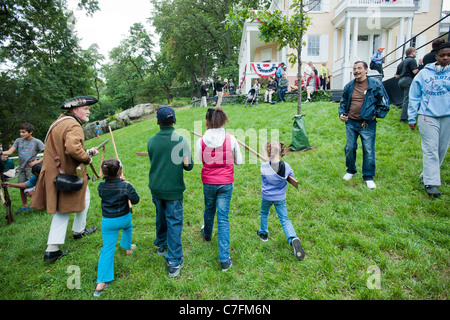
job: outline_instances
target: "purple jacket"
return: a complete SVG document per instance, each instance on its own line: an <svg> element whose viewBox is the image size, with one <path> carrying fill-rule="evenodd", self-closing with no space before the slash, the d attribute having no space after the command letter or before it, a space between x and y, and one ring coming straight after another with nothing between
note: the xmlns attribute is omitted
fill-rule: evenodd
<svg viewBox="0 0 450 320"><path fill-rule="evenodd" d="M265 162L261 165L260 169L262 178L262 189L261 194L263 199L269 201L278 201L285 200L286 198L287 180L288 176L294 177L294 173L293 170L288 163L285 162L285 171L284 176L280 176L274 171L269 162Z"/></svg>

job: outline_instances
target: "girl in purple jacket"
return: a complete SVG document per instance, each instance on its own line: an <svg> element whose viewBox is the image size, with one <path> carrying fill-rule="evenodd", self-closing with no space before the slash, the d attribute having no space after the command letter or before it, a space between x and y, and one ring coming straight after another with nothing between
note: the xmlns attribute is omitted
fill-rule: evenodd
<svg viewBox="0 0 450 320"><path fill-rule="evenodd" d="M283 155L283 149L279 143L271 141L266 144L265 152L270 161L265 162L261 165L262 187L261 195L262 195L260 215L260 227L256 234L265 242L268 241L268 219L270 207L274 205L281 224L287 240L288 244L294 248L295 257L299 260L303 260L305 253L301 245L300 239L298 238L291 222L287 215L286 199L287 179L290 176L294 177L294 172L288 163L280 160Z"/></svg>

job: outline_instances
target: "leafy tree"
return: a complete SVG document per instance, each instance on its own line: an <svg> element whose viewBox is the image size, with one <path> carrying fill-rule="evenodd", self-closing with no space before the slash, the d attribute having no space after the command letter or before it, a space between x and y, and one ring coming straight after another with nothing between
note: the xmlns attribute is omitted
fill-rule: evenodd
<svg viewBox="0 0 450 320"><path fill-rule="evenodd" d="M227 24L228 28L249 19L252 21L258 20L260 23L258 27L259 33L259 38L266 43L274 42L278 44L279 48L288 47L295 50L296 54L292 52L289 56L289 61L293 66L297 61L298 75L301 76L301 67L302 63L301 59L302 47L304 44L303 37L307 30L310 20L305 9L309 1L301 0L293 0L290 8L291 12L287 15L283 15L280 10L267 11L265 10L256 11L251 10L247 7L239 11L230 13L227 18ZM304 120L301 114L301 90L298 90L297 107L297 114L295 122L300 128L295 133L296 139L302 142L294 148L303 149L311 149L304 127Z"/></svg>
<svg viewBox="0 0 450 320"><path fill-rule="evenodd" d="M239 29L226 29L224 22L229 11L237 6L248 5L255 5L262 1L252 0L217 0L213 1L201 0L171 0L165 1L151 0L155 8L155 13L151 20L160 36L160 46L165 48L170 57L173 67L176 72L176 78L180 83L189 82L193 92L198 91L201 81L213 76L218 70L226 70L233 73L225 75L235 79L239 77L237 64L238 56L238 49L241 38L241 33Z"/></svg>
<svg viewBox="0 0 450 320"><path fill-rule="evenodd" d="M20 122L30 122L40 129L39 134L45 137L46 129L56 113L60 104L69 97L76 95L85 95L91 93L93 80L91 67L92 57L89 52L84 52L78 44L79 40L71 27L71 20L73 16L67 9L66 1L44 0L1 0L0 5L0 66L3 70L2 83L8 88L14 88L14 91L2 93L9 99L0 101L0 108L8 121L1 121L0 126L1 135L3 143L10 143L17 135L17 127ZM96 0L80 0L79 6L86 9L91 13L98 9ZM20 103L11 103L16 100Z"/></svg>
<svg viewBox="0 0 450 320"><path fill-rule="evenodd" d="M238 11L230 13L227 17L227 24L228 28L241 24L248 19L252 21L258 20L260 23L258 28L260 32L258 37L266 43L274 42L278 44L280 48L288 47L295 50L296 54L292 52L289 56L289 62L293 64L297 63L298 69L298 74L301 75L301 67L302 63L301 59L302 47L304 44L303 37L306 32L311 19L307 16L305 8L308 2L304 0L292 0L291 6L292 14L287 15L283 15L280 10L267 11L265 10L255 11L246 7ZM301 90L298 90L298 101L297 114L301 115Z"/></svg>
<svg viewBox="0 0 450 320"><path fill-rule="evenodd" d="M109 54L111 62L103 66L102 71L105 76L107 87L105 92L116 104L116 108L126 109L135 106L137 95L139 88L144 82L150 69L152 59L154 54L153 49L154 45L149 34L141 23L135 23L130 29L128 35L121 41L120 45L112 49Z"/></svg>

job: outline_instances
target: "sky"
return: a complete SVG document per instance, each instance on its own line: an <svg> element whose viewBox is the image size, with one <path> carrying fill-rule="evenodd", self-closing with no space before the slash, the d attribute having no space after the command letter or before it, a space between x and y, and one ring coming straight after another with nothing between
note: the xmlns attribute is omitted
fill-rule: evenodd
<svg viewBox="0 0 450 320"><path fill-rule="evenodd" d="M81 38L81 44L82 48L87 49L92 43L98 43L100 53L108 60L108 52L120 44L120 42L128 32L131 25L137 22L143 23L147 30L153 30L146 19L152 15L152 6L149 0L99 0L100 11L95 12L93 17L87 17L84 11L80 11L76 7L78 0L68 0L69 7L73 10L77 19L76 28L78 36ZM443 0L443 10L450 10L450 0ZM154 43L158 43L157 39Z"/></svg>
<svg viewBox="0 0 450 320"><path fill-rule="evenodd" d="M147 20L152 14L152 7L149 0L98 0L100 10L94 13L92 17L87 16L85 10L80 10L76 7L78 0L68 0L69 9L73 10L76 20L76 29L78 37L81 38L80 44L83 49L87 49L91 45L96 42L99 46L99 52L108 60L108 52L119 45L121 41L128 33L130 27L137 22L141 22L149 31L153 30ZM153 42L157 45L157 40Z"/></svg>

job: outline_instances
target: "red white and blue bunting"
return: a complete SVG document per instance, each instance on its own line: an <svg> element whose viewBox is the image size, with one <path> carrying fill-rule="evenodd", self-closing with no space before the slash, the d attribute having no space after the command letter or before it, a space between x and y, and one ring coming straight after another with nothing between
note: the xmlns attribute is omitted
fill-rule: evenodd
<svg viewBox="0 0 450 320"><path fill-rule="evenodd" d="M267 78L270 76L271 76L275 75L277 68L277 67L276 63L252 63L252 66L255 72L262 78Z"/></svg>
<svg viewBox="0 0 450 320"><path fill-rule="evenodd" d="M246 63L244 70L240 83L240 84L238 88L241 88L243 83L244 83L246 75L247 65Z"/></svg>

